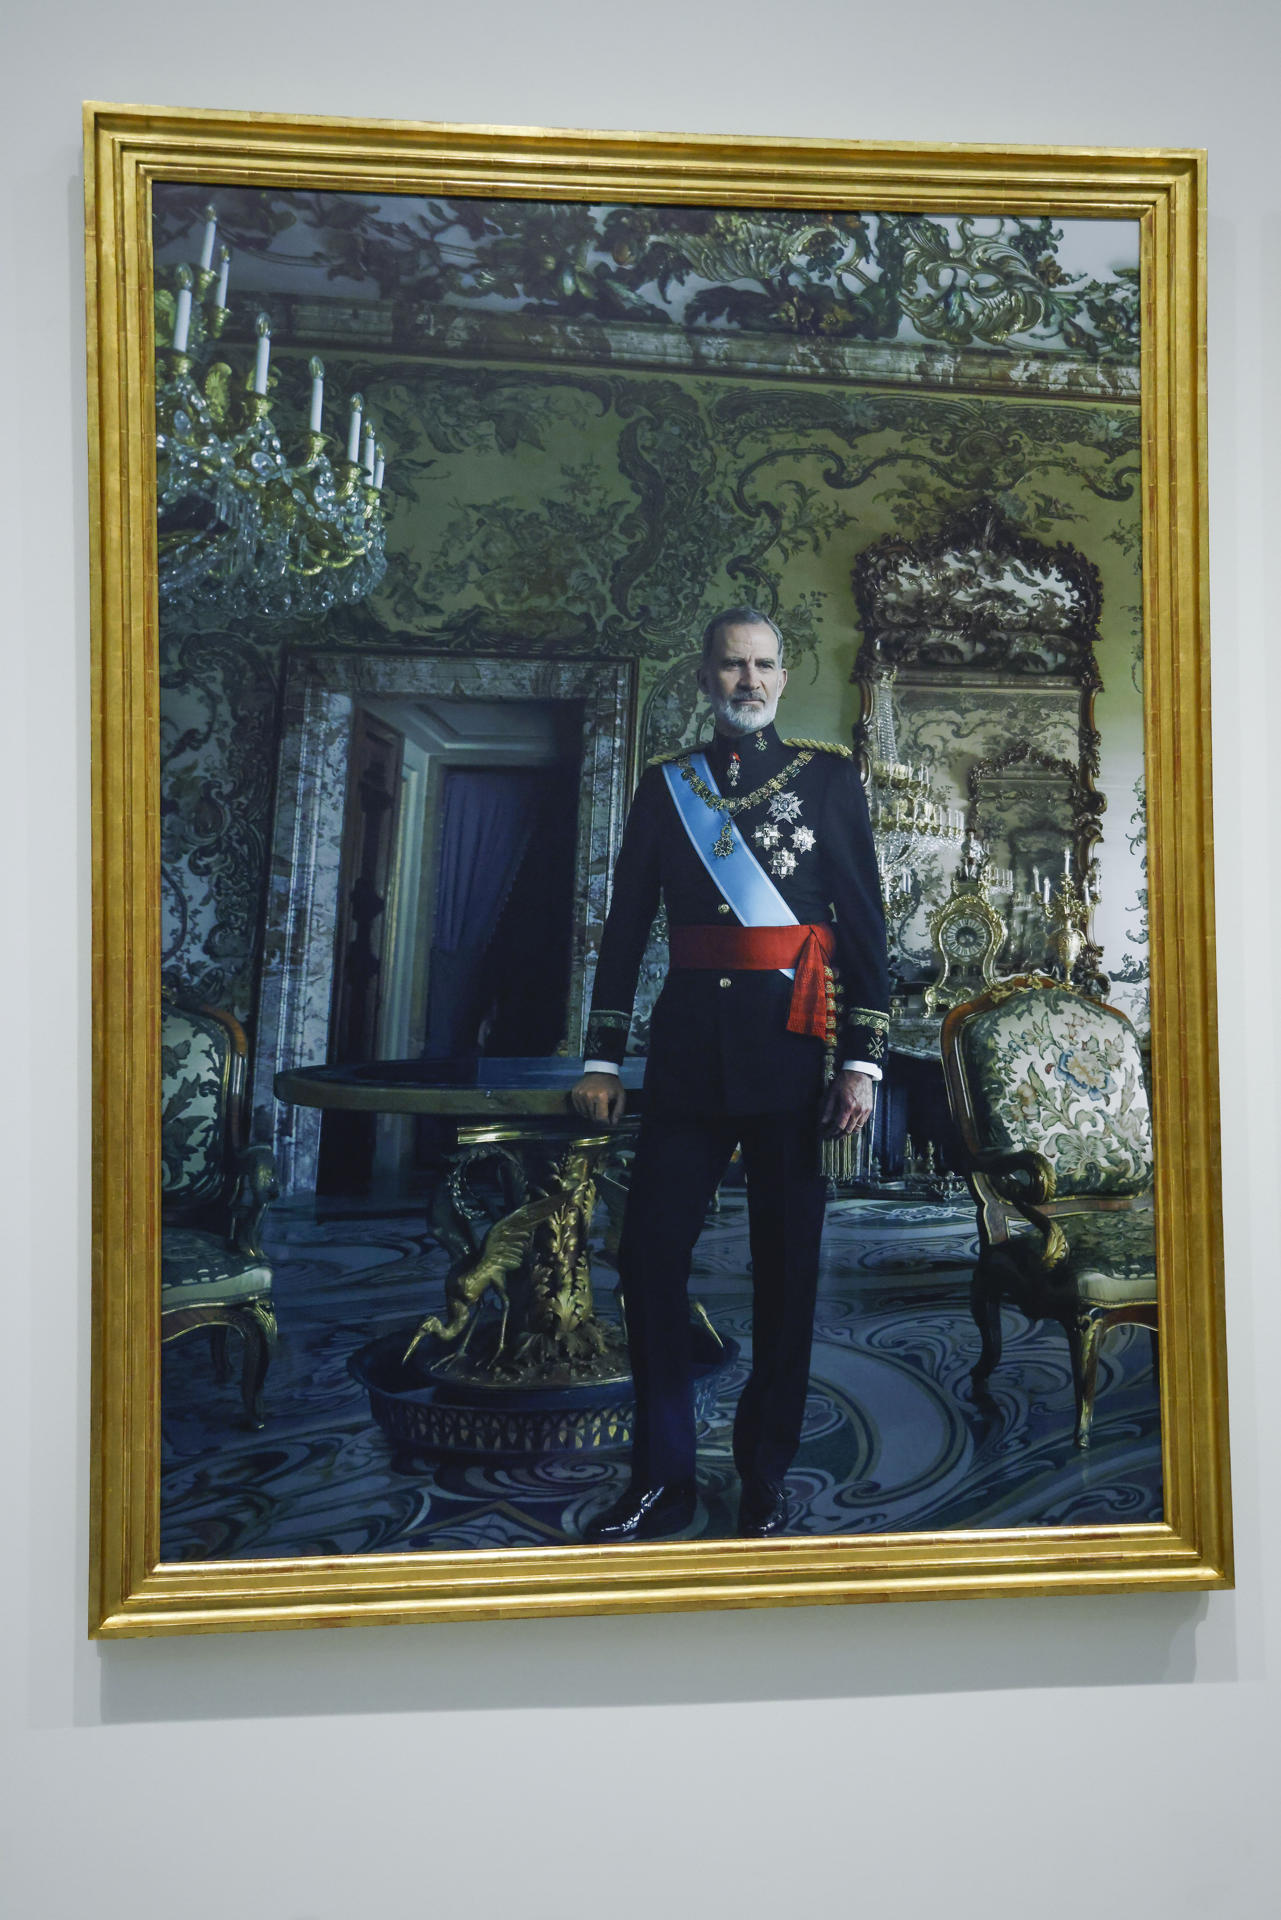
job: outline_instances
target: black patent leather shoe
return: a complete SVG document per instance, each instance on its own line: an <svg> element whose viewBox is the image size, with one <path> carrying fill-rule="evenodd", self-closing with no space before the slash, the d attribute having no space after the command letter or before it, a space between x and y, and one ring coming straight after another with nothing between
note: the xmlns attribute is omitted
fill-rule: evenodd
<svg viewBox="0 0 1281 1920"><path fill-rule="evenodd" d="M584 1526L582 1538L589 1544L623 1543L667 1536L684 1530L693 1520L697 1502L697 1490L694 1480L685 1480L649 1486L632 1486L618 1499Z"/></svg>
<svg viewBox="0 0 1281 1920"><path fill-rule="evenodd" d="M740 1537L771 1537L786 1531L790 1510L785 1484L760 1477L751 1476L743 1480L738 1519L738 1533Z"/></svg>

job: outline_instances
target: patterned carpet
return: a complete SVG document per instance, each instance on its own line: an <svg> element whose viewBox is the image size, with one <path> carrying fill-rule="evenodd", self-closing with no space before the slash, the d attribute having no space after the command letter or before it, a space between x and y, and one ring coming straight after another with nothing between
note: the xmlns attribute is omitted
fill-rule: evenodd
<svg viewBox="0 0 1281 1920"><path fill-rule="evenodd" d="M805 1436L788 1484L796 1511L792 1532L816 1534L1144 1521L1161 1517L1160 1431L1150 1338L1141 1329L1119 1328L1104 1341L1091 1452L1083 1457L1072 1446L1073 1402L1067 1346L1060 1329L1006 1313L1005 1355L992 1381L994 1409L973 1404L968 1377L978 1346L966 1299L974 1240L974 1208L847 1200L829 1209ZM584 1520L626 1484L625 1456L403 1469L370 1417L367 1396L347 1370L350 1353L374 1336L412 1326L441 1299L445 1257L424 1229L422 1212L354 1204L318 1211L312 1201L278 1205L267 1220L281 1340L267 1380L265 1430L241 1429L237 1389L214 1384L206 1341L191 1335L164 1352L161 1552L169 1560L541 1545L575 1539ZM730 1423L751 1343L744 1198L729 1192L701 1238L691 1291L744 1350L722 1383L715 1417L700 1436L700 1507L690 1537L731 1536L739 1491L730 1456Z"/></svg>

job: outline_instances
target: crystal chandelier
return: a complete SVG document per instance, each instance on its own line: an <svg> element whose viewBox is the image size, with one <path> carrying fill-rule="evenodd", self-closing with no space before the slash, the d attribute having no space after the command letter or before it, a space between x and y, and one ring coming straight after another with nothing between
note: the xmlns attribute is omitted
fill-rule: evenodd
<svg viewBox="0 0 1281 1920"><path fill-rule="evenodd" d="M869 806L884 901L891 918L900 918L918 904L923 892L919 871L925 856L960 841L966 832L962 809L946 807L938 797L927 768L899 760L892 696L894 669L881 669L874 686L870 733L871 756Z"/></svg>
<svg viewBox="0 0 1281 1920"><path fill-rule="evenodd" d="M156 389L159 594L162 609L178 614L214 608L223 616L307 617L362 599L376 586L386 569L383 499L385 456L358 393L349 400L344 460L334 465L323 429L324 366L312 358L308 429L296 453L286 454L268 396L271 332L269 314L257 315L254 365L239 384L228 362L210 356L226 322L230 253L224 245L215 270L216 214L208 207L199 265L177 267L170 286L156 285L156 317L157 361Z"/></svg>

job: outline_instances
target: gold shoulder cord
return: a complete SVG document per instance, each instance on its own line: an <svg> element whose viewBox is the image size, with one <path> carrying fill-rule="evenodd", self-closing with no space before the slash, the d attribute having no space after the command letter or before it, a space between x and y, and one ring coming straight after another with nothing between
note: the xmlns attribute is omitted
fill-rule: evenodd
<svg viewBox="0 0 1281 1920"><path fill-rule="evenodd" d="M835 755L848 759L853 759L852 748L835 743L805 739L789 739L782 742L786 747L805 749L811 753L818 752Z"/></svg>

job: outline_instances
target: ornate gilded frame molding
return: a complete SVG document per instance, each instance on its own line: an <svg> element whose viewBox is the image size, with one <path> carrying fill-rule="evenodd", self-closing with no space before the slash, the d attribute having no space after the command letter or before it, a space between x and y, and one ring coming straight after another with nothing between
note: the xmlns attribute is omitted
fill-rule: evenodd
<svg viewBox="0 0 1281 1920"><path fill-rule="evenodd" d="M1225 1585L1232 1579L1223 1324L1209 758L1204 358L1205 161L1197 152L940 147L451 127L88 105L85 111L94 731L94 1315L90 1631L111 1636L415 1620ZM1158 1523L637 1546L170 1564L159 1559L159 1126L156 1066L160 1000L156 575L151 347L151 187L157 181L755 207L868 207L979 215L1003 212L1138 220L1141 232L1145 684L1161 1310L1165 1519Z"/></svg>

